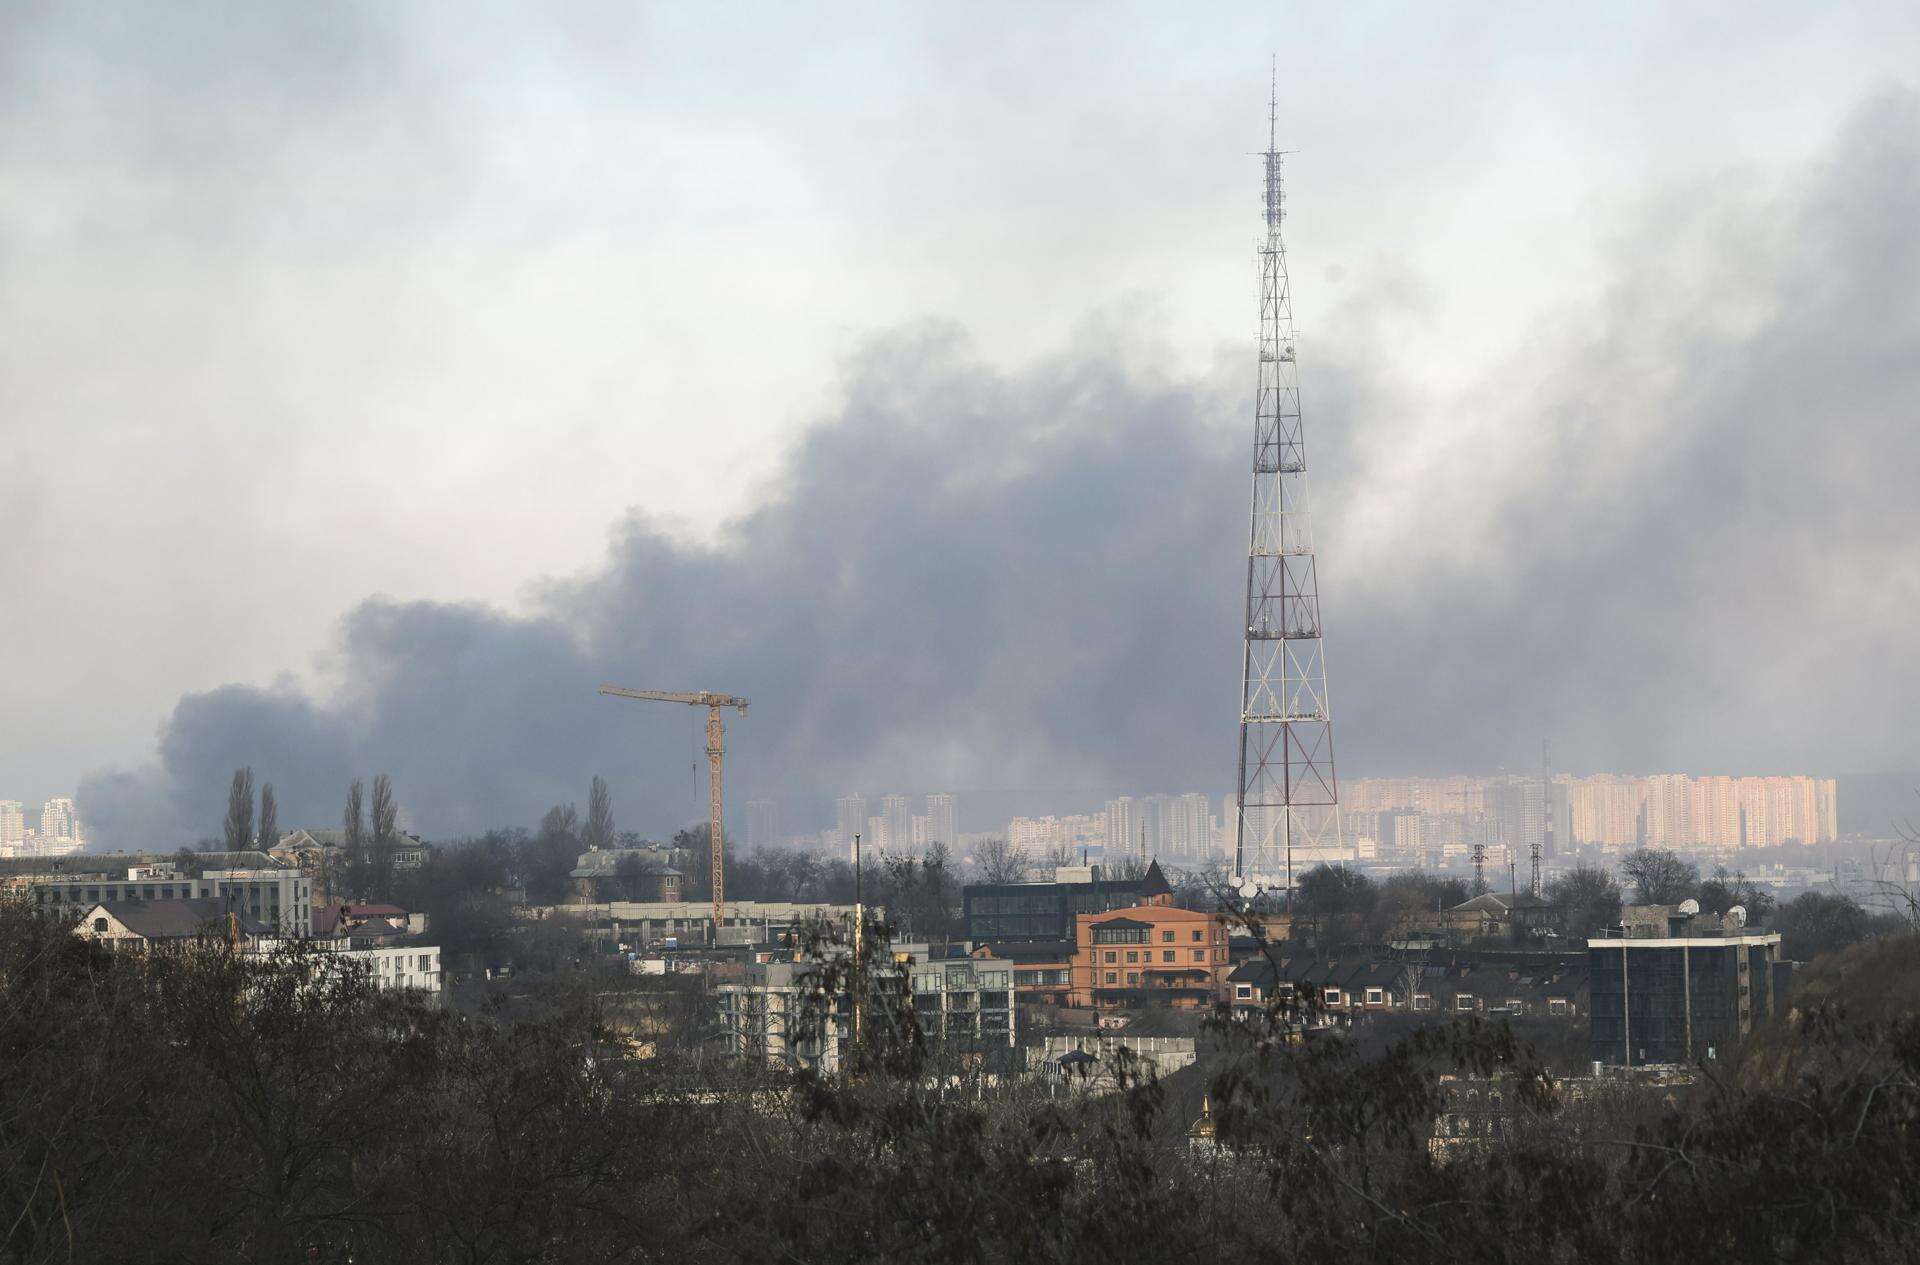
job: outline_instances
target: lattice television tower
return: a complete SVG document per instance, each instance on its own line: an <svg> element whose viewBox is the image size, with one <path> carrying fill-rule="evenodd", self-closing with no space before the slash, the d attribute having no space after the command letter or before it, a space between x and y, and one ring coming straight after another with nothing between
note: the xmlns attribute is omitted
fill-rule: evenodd
<svg viewBox="0 0 1920 1265"><path fill-rule="evenodd" d="M1305 452L1296 365L1291 292L1282 235L1284 208L1282 152L1277 149L1277 74L1271 103L1269 147L1265 154L1265 239L1259 250L1261 265L1260 341L1247 586L1234 867L1236 879L1252 872L1272 875L1282 863L1291 902L1294 848L1341 841L1312 532L1308 512Z"/></svg>

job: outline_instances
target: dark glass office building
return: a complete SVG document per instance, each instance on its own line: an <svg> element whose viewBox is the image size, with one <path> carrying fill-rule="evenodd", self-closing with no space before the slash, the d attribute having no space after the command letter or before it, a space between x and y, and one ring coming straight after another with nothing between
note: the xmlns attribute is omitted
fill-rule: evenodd
<svg viewBox="0 0 1920 1265"><path fill-rule="evenodd" d="M1749 1035L1784 1003L1778 932L1589 939L1592 1060L1612 1065L1689 1064L1718 1056Z"/></svg>
<svg viewBox="0 0 1920 1265"><path fill-rule="evenodd" d="M1096 877L1090 880L967 886L963 892L963 909L967 939L977 943L1005 941L1073 941L1076 914L1099 913L1135 906L1154 898L1169 899L1172 891L1156 860L1139 879L1107 879Z"/></svg>

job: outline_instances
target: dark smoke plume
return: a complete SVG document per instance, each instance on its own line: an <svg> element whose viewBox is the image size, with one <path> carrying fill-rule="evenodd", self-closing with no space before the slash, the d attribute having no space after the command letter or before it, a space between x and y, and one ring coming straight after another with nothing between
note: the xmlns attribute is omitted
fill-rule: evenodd
<svg viewBox="0 0 1920 1265"><path fill-rule="evenodd" d="M180 700L149 767L90 778L80 806L102 843L167 846L217 825L226 775L245 764L278 787L286 825L331 822L349 777L390 771L414 828L435 836L534 820L548 803L583 800L592 774L606 774L622 824L655 833L698 818L696 714L595 696L598 682L749 694L754 710L732 726L731 801L775 795L803 825L843 789L956 789L969 829L1019 807L1074 808L1113 792L1231 788L1251 370L1229 381L1162 379L1097 337L1017 371L980 364L956 330L930 325L877 340L847 369L840 407L806 431L760 504L705 547L677 543L639 511L620 526L604 567L548 586L528 612L375 598L345 615L338 636L338 686L321 696L234 684ZM1776 195L1703 184L1651 203L1620 245L1619 281L1606 303L1543 333L1457 417L1422 418L1359 306L1329 315L1303 363L1337 737L1346 774L1534 768L1544 734L1570 769L1862 772L1912 758L1920 651L1911 627L1920 598L1920 417L1920 107L1911 95L1884 95L1863 108L1824 158Z"/></svg>

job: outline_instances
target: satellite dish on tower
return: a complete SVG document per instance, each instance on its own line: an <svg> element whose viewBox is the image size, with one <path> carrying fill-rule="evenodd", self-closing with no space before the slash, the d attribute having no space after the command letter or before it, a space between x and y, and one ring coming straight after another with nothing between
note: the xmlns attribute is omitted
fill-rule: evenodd
<svg viewBox="0 0 1920 1265"><path fill-rule="evenodd" d="M1689 898L1681 903L1678 908L1679 913L1688 917L1693 917L1700 912L1699 902L1695 899Z"/></svg>
<svg viewBox="0 0 1920 1265"><path fill-rule="evenodd" d="M1747 921L1747 912L1743 905L1735 905L1728 910L1725 917L1727 922L1736 928L1745 926Z"/></svg>

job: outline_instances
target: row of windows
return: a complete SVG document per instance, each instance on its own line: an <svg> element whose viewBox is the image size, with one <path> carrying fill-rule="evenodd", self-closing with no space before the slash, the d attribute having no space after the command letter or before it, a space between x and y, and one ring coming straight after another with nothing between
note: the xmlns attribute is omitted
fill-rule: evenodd
<svg viewBox="0 0 1920 1265"><path fill-rule="evenodd" d="M1151 932L1148 928L1108 926L1096 926L1093 932L1093 942L1097 944L1145 944L1151 942ZM1160 929L1159 941L1164 944L1178 943L1181 937L1177 929ZM1204 943L1207 939L1207 931L1201 928L1195 928L1190 931L1191 943ZM1224 931L1217 931L1213 938L1217 942L1224 942Z"/></svg>
<svg viewBox="0 0 1920 1265"><path fill-rule="evenodd" d="M1125 950L1126 963L1153 962L1153 950ZM1205 963L1209 960L1207 948L1197 948L1191 950L1191 961L1195 963ZM1179 950L1171 949L1162 949L1160 960L1165 963L1177 962ZM1119 952L1115 950L1106 950L1103 956L1104 964L1116 964ZM1217 949L1213 951L1212 960L1219 962L1225 961L1225 950Z"/></svg>
<svg viewBox="0 0 1920 1265"><path fill-rule="evenodd" d="M1350 1004L1357 999L1337 988L1323 989L1324 1004L1331 1006ZM1454 995L1454 1011L1459 1012L1472 1012L1477 1008L1478 1000L1473 994L1459 993ZM1384 989L1367 987L1364 991L1364 1005L1375 1006L1388 1004ZM1547 1013L1563 1015L1571 1011L1571 1002L1564 998L1548 998ZM1433 1008L1433 997L1426 993L1415 993L1412 1000L1412 1010L1429 1010ZM1525 1003L1523 998L1506 998L1504 1004L1506 1009L1525 1010ZM1250 985L1237 985L1237 998L1248 999L1251 995Z"/></svg>
<svg viewBox="0 0 1920 1265"><path fill-rule="evenodd" d="M1148 987L1184 988L1205 986L1193 983L1183 978L1148 978ZM1141 986L1141 972L1137 971L1125 972L1126 986L1137 987ZM1104 982L1108 985L1117 985L1119 972L1105 971Z"/></svg>

